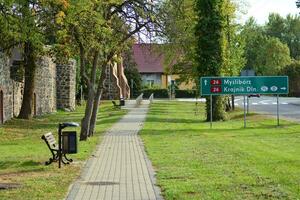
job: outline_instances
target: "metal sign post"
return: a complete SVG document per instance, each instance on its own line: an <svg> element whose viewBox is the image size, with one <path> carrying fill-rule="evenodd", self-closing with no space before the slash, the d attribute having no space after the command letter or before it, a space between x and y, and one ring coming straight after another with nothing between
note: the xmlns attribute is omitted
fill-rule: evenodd
<svg viewBox="0 0 300 200"><path fill-rule="evenodd" d="M279 111L279 95L277 95L277 126L280 126Z"/></svg>
<svg viewBox="0 0 300 200"><path fill-rule="evenodd" d="M246 97L244 94L244 128L246 128Z"/></svg>
<svg viewBox="0 0 300 200"><path fill-rule="evenodd" d="M212 117L213 114L213 110L212 112L213 108L212 95L210 95L210 127L212 130L212 126L213 116Z"/></svg>
<svg viewBox="0 0 300 200"><path fill-rule="evenodd" d="M248 99L250 99L248 95L247 97L247 114L249 114L249 106L250 100Z"/></svg>

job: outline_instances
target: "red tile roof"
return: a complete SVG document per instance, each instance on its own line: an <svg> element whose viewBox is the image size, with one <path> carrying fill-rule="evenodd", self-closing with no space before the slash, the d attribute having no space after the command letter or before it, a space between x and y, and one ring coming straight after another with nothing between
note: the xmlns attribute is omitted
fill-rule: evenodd
<svg viewBox="0 0 300 200"><path fill-rule="evenodd" d="M152 44L135 44L133 47L133 57L137 65L138 69L140 73L162 73L164 72L163 61L164 63L164 58L162 54L157 52L154 45Z"/></svg>

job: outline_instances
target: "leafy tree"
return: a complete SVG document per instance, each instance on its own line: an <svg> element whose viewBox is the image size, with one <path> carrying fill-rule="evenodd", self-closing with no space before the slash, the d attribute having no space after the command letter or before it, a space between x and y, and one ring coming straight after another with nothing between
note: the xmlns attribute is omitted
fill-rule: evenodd
<svg viewBox="0 0 300 200"><path fill-rule="evenodd" d="M86 140L89 134L91 119L93 113L94 99L97 92L96 87L97 81L105 79L105 73L101 73L100 77L96 76L99 72L103 72L106 70L98 67L99 62L106 54L105 50L101 51L103 49L104 41L113 35L110 29L106 24L104 17L105 14L101 2L87 1L77 1L72 3L69 8L60 32L60 47L64 50L65 54L72 56L72 53L79 55L80 61L80 68L81 82L86 85L88 97L85 110L85 115L82 120L81 125L81 131L80 140Z"/></svg>
<svg viewBox="0 0 300 200"><path fill-rule="evenodd" d="M166 56L166 61L167 65L172 67L168 71L168 73L180 75L179 82L187 82L194 81L197 85L197 91L199 91L199 74L197 71L197 62L195 59L197 52L196 53L197 45L197 37L195 37L195 29L198 19L195 8L196 2L191 0L183 0L179 1L171 0L167 0L164 4L165 15L164 16L162 22L164 28L163 30L162 37L166 43L163 47L162 50ZM224 59L222 70L222 74L231 76L239 74L241 68L243 68L245 63L244 52L244 44L239 33L239 27L235 21L238 5L229 0L224 2L224 27L223 25L225 39L224 40Z"/></svg>
<svg viewBox="0 0 300 200"><path fill-rule="evenodd" d="M209 1L205 0L196 0L196 9L198 17L198 21L195 32L195 35L197 39L196 60L198 64L197 67L198 76L222 76L222 73L225 62L226 56L225 52L226 50L226 34L225 30L226 22L226 0L213 0ZM207 120L211 119L210 118L210 104L213 103L213 120L224 120L225 118L224 99L220 96L213 96L213 102L210 102L208 97L206 106L207 114Z"/></svg>
<svg viewBox="0 0 300 200"><path fill-rule="evenodd" d="M241 35L245 42L245 53L247 60L245 69L251 69L255 70L258 75L276 75L280 70L291 62L290 53L288 46L280 41L276 36L283 35L281 31L277 32L276 33L276 29L271 29L272 26L269 24L282 24L281 22L275 23L269 23L264 30L264 28L256 24L253 18L250 18L246 23L243 28ZM272 19L281 19L280 16L271 16Z"/></svg>
<svg viewBox="0 0 300 200"><path fill-rule="evenodd" d="M196 62L195 64L194 58L196 46L196 39L194 36L194 31L197 20L197 16L194 8L195 6L195 0L165 0L162 8L164 11L161 21L163 29L160 36L165 43L157 47L157 51L162 51L165 57L164 65L167 66L165 69L168 74L175 74L179 75L179 79L177 80L179 83L186 82L194 82L197 77L197 74L195 68Z"/></svg>
<svg viewBox="0 0 300 200"><path fill-rule="evenodd" d="M224 65L222 68L222 74L226 75L227 76L238 76L240 73L242 68L244 68L246 62L245 55L245 44L240 33L241 26L236 23L236 14L238 7L238 5L229 0L225 2L226 23L225 30L226 37L225 44L225 54ZM231 102L230 104L230 99L226 97L227 100L226 105L226 111L234 110L235 108L235 99L233 94L231 97Z"/></svg>
<svg viewBox="0 0 300 200"><path fill-rule="evenodd" d="M123 56L124 60L123 59L124 71L125 75L130 85L132 98L133 97L137 97L140 93L142 88L142 78L138 70L137 65L133 58L133 54L132 50L128 50L124 52ZM132 84L131 81L133 81L133 85L130 84Z"/></svg>
<svg viewBox="0 0 300 200"><path fill-rule="evenodd" d="M282 43L278 38L270 37L269 38L265 38L265 41L257 51L258 51L258 53L256 63L253 68L256 72L257 74L262 75L277 75L280 71L283 68L291 63L290 53L289 49L287 45Z"/></svg>
<svg viewBox="0 0 300 200"><path fill-rule="evenodd" d="M0 35L1 41L0 46L1 50L10 52L9 51L16 47L20 49L24 60L23 65L25 73L23 99L19 118L28 119L32 117L33 113L33 100L35 81L34 83L36 67L37 60L41 58L47 51L44 45L52 43L51 36L55 31L55 22L59 21L64 15L64 10L69 6L68 1L64 0L59 0L39 1L35 0L31 1L25 0L9 0L9 1L0 1Z"/></svg>
<svg viewBox="0 0 300 200"><path fill-rule="evenodd" d="M266 31L265 29L267 35L274 37L276 37L283 40L285 36L286 30L287 30L286 23L285 19L278 14L276 13L271 13L268 18L268 21L265 26Z"/></svg>
<svg viewBox="0 0 300 200"><path fill-rule="evenodd" d="M100 102L104 87L104 82L106 78L106 70L109 65L119 60L118 58L122 53L123 49L128 45L128 41L135 35L140 32L145 33L154 28L155 13L159 11L155 1L125 0L94 1L84 0L73 2L70 6L62 27L61 34L60 45L64 47L73 45L73 49L65 48L65 52L74 52L79 54L80 58L80 71L83 82L87 85L88 97L85 111L85 115L82 120L80 139L85 140L93 134Z"/></svg>
<svg viewBox="0 0 300 200"><path fill-rule="evenodd" d="M132 37L139 33L150 33L155 30L156 20L157 13L159 12L159 5L156 1L138 0L129 0L119 1L111 0L111 2L104 4L104 18L107 25L110 29L112 34L104 40L105 42L103 47L107 52L102 59L100 64L102 72L106 70L107 66L111 63L113 63L117 56L121 56L123 51L130 41ZM102 76L98 82L97 91L94 99L93 112L91 117L89 135L93 135L98 110L101 97L103 91L105 76Z"/></svg>
<svg viewBox="0 0 300 200"><path fill-rule="evenodd" d="M261 49L261 45L264 44L265 40L265 36L262 27L261 27L256 23L254 18L251 17L245 24L242 29L241 34L243 41L244 39L245 45L245 54L246 60L245 69L254 69L254 66L256 66L256 61L259 54L259 49Z"/></svg>
<svg viewBox="0 0 300 200"><path fill-rule="evenodd" d="M269 19L267 23L264 28L265 28L266 35L278 38L282 42L288 45L289 49L290 49L291 57L295 59L300 59L300 17L296 15L295 16L291 15L287 15L287 17L285 18L281 17L279 14L273 13L269 15Z"/></svg>
<svg viewBox="0 0 300 200"><path fill-rule="evenodd" d="M291 96L295 96L299 97L300 95L300 83L299 79L300 75L300 61L296 61L296 60L292 62L292 63L281 70L280 74L285 75L289 77L289 95Z"/></svg>

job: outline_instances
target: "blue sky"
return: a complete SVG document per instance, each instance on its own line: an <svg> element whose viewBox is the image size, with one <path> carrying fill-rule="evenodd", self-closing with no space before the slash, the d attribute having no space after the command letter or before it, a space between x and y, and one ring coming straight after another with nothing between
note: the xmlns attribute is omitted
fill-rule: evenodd
<svg viewBox="0 0 300 200"><path fill-rule="evenodd" d="M241 0L236 0L234 1L240 2L244 1L245 3L243 6L242 10L247 12L247 14L243 14L241 17L240 22L244 22L251 16L255 17L257 21L259 24L263 24L268 18L269 13L275 12L281 14L279 15L285 16L290 13L293 14L298 14L300 11L300 9L297 9L295 3L296 0Z"/></svg>

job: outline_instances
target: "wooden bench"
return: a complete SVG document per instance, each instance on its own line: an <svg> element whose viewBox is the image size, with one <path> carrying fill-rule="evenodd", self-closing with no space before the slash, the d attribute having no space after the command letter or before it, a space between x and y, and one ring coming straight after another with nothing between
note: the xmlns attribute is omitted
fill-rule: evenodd
<svg viewBox="0 0 300 200"><path fill-rule="evenodd" d="M121 105L116 103L115 101L112 101L114 108L116 108L121 109Z"/></svg>
<svg viewBox="0 0 300 200"><path fill-rule="evenodd" d="M59 159L59 145L57 143L55 138L51 132L45 134L40 138L44 140L48 147L52 155L52 158L48 159L50 160L45 162L46 165L50 165L53 162L57 162ZM64 164L68 164L73 161L72 159L68 159L64 153L63 156L66 160L67 161L62 160L62 161Z"/></svg>

